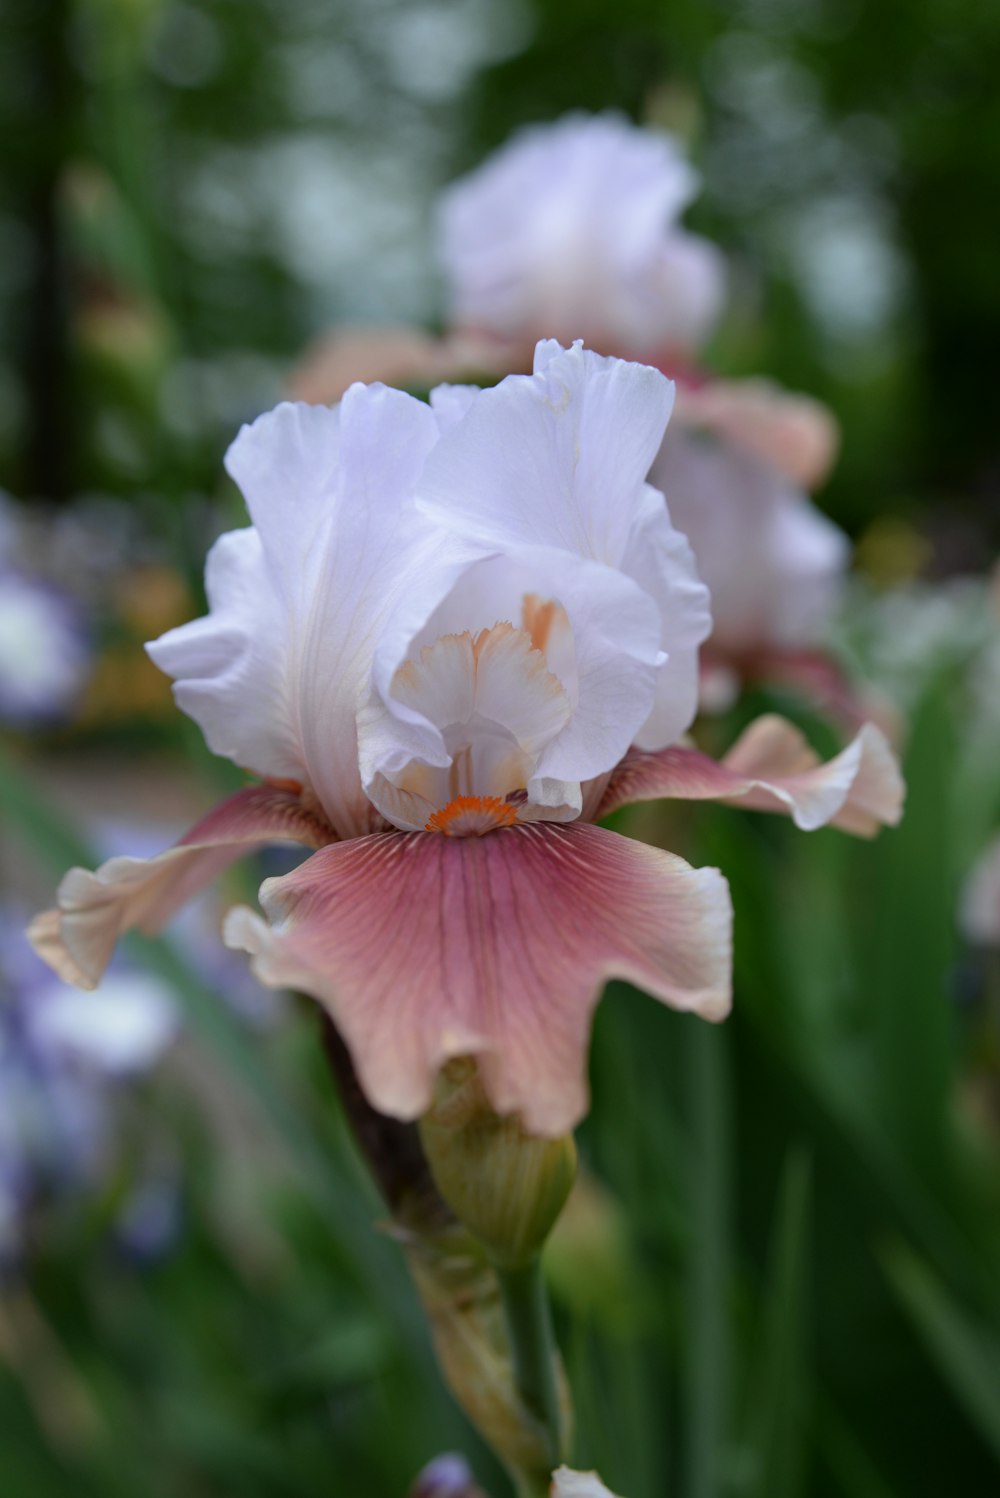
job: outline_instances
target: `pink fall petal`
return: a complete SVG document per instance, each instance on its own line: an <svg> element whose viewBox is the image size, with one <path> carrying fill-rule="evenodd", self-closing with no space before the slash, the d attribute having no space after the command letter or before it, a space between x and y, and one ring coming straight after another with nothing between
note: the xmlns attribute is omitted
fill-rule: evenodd
<svg viewBox="0 0 1000 1498"><path fill-rule="evenodd" d="M725 801L751 809L788 813L799 828L809 831L829 823L859 836L871 836L883 825L895 825L901 817L905 790L896 759L881 730L867 723L847 748L824 764L797 728L777 715L764 715L751 723L720 763L692 747L675 746L650 754L632 749L613 774L597 812L599 819L628 803L665 798Z"/></svg>
<svg viewBox="0 0 1000 1498"><path fill-rule="evenodd" d="M380 833L326 847L287 876L264 882L260 897L270 925L244 907L231 912L224 927L227 944L252 952L254 972L266 985L304 990L322 1002L348 1043L366 1096L386 1114L412 1120L427 1108L438 1069L450 1057L476 1054L490 1100L499 1113L519 1112L528 1131L554 1137L574 1126L587 1110L586 1057L592 1011L609 976L630 980L671 1006L718 1021L730 1008L731 908L728 887L717 869L693 870L680 859L588 824L517 826L466 840L425 833Z"/></svg>
<svg viewBox="0 0 1000 1498"><path fill-rule="evenodd" d="M323 818L306 807L297 792L266 783L247 787L218 805L172 848L151 859L113 857L93 872L78 867L68 871L59 886L57 907L36 917L27 933L36 951L63 980L86 989L95 989L109 962L118 939L133 927L149 934L157 932L182 905L237 859L269 842L297 842L318 849L335 836Z"/></svg>

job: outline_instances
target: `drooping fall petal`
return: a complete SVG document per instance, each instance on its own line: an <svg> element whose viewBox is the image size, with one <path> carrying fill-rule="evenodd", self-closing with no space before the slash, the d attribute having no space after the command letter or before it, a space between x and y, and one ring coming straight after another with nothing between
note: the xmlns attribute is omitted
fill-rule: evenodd
<svg viewBox="0 0 1000 1498"><path fill-rule="evenodd" d="M412 1119L427 1109L438 1068L451 1057L475 1054L491 1104L500 1113L519 1112L528 1132L556 1136L571 1128L587 1109L586 1052L592 1013L606 978L627 978L673 1007L720 1020L730 1007L731 909L727 884L716 869L693 870L681 860L599 828L578 824L511 827L480 838L455 839L430 833L383 833L324 848L291 874L264 883L260 897L270 924L246 909L231 911L224 930L228 945L251 951L255 973L266 984L308 991L327 1008L350 1048L365 1093L380 1112Z"/></svg>
<svg viewBox="0 0 1000 1498"><path fill-rule="evenodd" d="M751 723L720 763L695 748L677 745L653 754L632 749L613 774L597 811L598 819L631 802L668 798L723 801L758 810L787 812L801 830L813 830L829 823L861 836L871 836L883 825L894 825L900 819L905 789L896 759L881 731L868 723L839 755L823 764L796 726L776 715L764 715Z"/></svg>
<svg viewBox="0 0 1000 1498"><path fill-rule="evenodd" d="M321 815L306 807L297 793L265 783L241 790L212 810L178 844L152 859L113 857L93 872L80 868L69 869L59 886L57 907L37 915L27 933L37 952L62 979L85 989L95 988L111 958L117 941L129 929L137 928L148 934L159 930L179 908L231 864L254 848L270 842L296 842L318 849L335 836Z"/></svg>

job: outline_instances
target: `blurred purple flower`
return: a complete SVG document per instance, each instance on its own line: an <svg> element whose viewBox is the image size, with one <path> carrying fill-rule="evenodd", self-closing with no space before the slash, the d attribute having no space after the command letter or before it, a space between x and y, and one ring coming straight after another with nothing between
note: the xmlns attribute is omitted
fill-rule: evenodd
<svg viewBox="0 0 1000 1498"><path fill-rule="evenodd" d="M406 1498L485 1498L483 1491L476 1483L472 1473L464 1458L454 1453L446 1453L434 1459L421 1470Z"/></svg>
<svg viewBox="0 0 1000 1498"><path fill-rule="evenodd" d="M91 651L80 611L66 595L51 585L2 565L0 556L0 722L24 727L60 719L70 713L82 690L90 669Z"/></svg>
<svg viewBox="0 0 1000 1498"><path fill-rule="evenodd" d="M98 1003L82 1005L75 991L55 979L25 944L21 912L0 911L0 1263L15 1261L21 1255L28 1214L39 1200L95 1186L104 1178L115 1157L115 1098L122 1085L153 1067L176 1036L178 1024L176 1001L168 987L157 979L116 965Z"/></svg>

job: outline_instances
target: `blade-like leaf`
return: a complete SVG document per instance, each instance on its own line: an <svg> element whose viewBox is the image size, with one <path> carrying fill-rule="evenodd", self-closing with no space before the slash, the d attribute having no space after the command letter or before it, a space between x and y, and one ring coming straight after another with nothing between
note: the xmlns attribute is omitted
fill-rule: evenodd
<svg viewBox="0 0 1000 1498"><path fill-rule="evenodd" d="M1000 1459L1000 1337L974 1323L931 1268L898 1239L885 1245L879 1257L886 1277L899 1302L926 1347L944 1381L967 1416Z"/></svg>

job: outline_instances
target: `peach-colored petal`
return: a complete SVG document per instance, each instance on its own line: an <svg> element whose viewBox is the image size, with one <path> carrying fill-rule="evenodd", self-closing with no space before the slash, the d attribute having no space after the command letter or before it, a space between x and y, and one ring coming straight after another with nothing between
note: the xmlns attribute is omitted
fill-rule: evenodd
<svg viewBox="0 0 1000 1498"><path fill-rule="evenodd" d="M266 783L245 788L218 805L172 848L151 859L113 857L93 872L80 868L69 869L59 887L57 908L41 913L31 924L28 935L36 951L63 980L85 989L95 989L122 934L135 927L148 934L159 930L178 908L241 856L268 842L299 842L318 849L334 835L323 818L306 807L297 791Z"/></svg>
<svg viewBox="0 0 1000 1498"><path fill-rule="evenodd" d="M678 385L675 419L683 424L710 430L739 444L809 491L823 482L831 468L839 447L839 432L835 418L828 408L811 397L786 391L763 378L734 381L710 381L697 386Z"/></svg>
<svg viewBox="0 0 1000 1498"><path fill-rule="evenodd" d="M731 909L727 884L716 869L694 870L677 858L591 825L517 826L461 840L424 833L377 834L324 848L295 871L263 885L260 897L270 925L245 908L231 912L224 927L227 944L252 952L254 972L265 984L306 990L327 1008L349 1046L364 1090L376 1109L393 1116L412 1119L427 1109L438 1070L449 1057L475 1054L492 1105L501 1113L519 1112L529 1133L557 1136L575 1125L587 1109L586 1050L592 1013L607 977L630 979L672 1007L720 1020L730 1005Z"/></svg>
<svg viewBox="0 0 1000 1498"><path fill-rule="evenodd" d="M413 328L394 328L344 329L323 337L310 347L293 371L288 385L293 398L312 404L332 404L339 400L353 382L379 382L398 387L423 389L442 383L466 380L472 375L489 374L503 375L513 369L530 368L532 351L487 334L457 333L439 339Z"/></svg>
<svg viewBox="0 0 1000 1498"><path fill-rule="evenodd" d="M720 763L693 748L678 745L651 755L632 749L614 773L597 812L601 818L629 802L666 798L722 800L758 810L787 812L802 830L811 830L830 823L856 835L871 836L883 825L894 825L900 820L905 791L897 761L883 734L874 725L866 724L847 748L824 764L797 728L777 715L764 715L751 723Z"/></svg>

